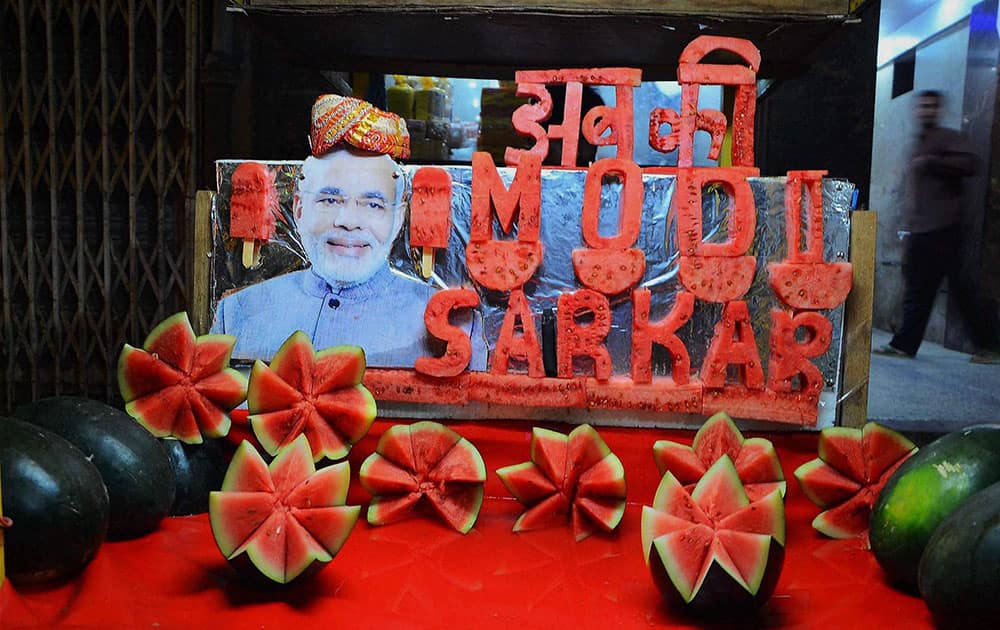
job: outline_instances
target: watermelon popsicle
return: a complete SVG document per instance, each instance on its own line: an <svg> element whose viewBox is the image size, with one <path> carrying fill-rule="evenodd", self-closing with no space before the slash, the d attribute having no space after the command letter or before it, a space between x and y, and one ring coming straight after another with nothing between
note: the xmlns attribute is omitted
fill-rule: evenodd
<svg viewBox="0 0 1000 630"><path fill-rule="evenodd" d="M420 267L422 278L428 278L432 275L434 253L434 249L447 249L451 227L451 177L444 169L433 167L422 167L413 176L410 215L410 246L423 248Z"/></svg>
<svg viewBox="0 0 1000 630"><path fill-rule="evenodd" d="M230 201L230 237L243 240L242 259L244 267L248 269L258 266L260 262L260 252L262 245L268 242L275 232L275 217L279 210L278 194L275 187L274 174L263 164L256 162L243 162L237 166L232 176L232 193Z"/></svg>

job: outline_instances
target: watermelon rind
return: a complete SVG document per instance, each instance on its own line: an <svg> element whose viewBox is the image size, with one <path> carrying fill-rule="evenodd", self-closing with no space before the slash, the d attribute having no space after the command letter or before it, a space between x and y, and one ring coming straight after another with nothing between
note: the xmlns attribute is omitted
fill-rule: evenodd
<svg viewBox="0 0 1000 630"><path fill-rule="evenodd" d="M858 492L862 487L860 483L842 474L819 458L816 458L799 466L793 473L803 492L810 501L820 507L825 508L843 502Z"/></svg>
<svg viewBox="0 0 1000 630"><path fill-rule="evenodd" d="M280 451L268 466L257 452L246 440L237 449L223 483L222 490L211 493L209 499L210 522L217 545L226 559L233 561L244 555L259 572L274 582L287 583L300 575L314 562L329 562L342 547L360 514L360 506L345 506L350 477L349 464L344 462L316 471L310 447L305 436L301 435Z"/></svg>
<svg viewBox="0 0 1000 630"><path fill-rule="evenodd" d="M510 493L518 500L526 504L534 503L556 492L558 488L534 463L529 461L497 469L496 473Z"/></svg>

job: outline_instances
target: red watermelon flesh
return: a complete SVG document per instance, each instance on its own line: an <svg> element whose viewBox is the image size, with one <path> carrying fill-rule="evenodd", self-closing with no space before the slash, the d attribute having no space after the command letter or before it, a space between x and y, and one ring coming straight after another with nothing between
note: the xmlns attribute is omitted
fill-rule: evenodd
<svg viewBox="0 0 1000 630"><path fill-rule="evenodd" d="M368 432L376 415L376 403L370 392L360 383L365 371L364 351L359 346L335 346L315 353L309 338L298 330L286 340L268 365L261 361L256 361L251 371L247 397L250 425L260 443L268 453L274 454L303 434L307 436L315 462L323 458L340 459L346 457L352 446Z"/></svg>
<svg viewBox="0 0 1000 630"><path fill-rule="evenodd" d="M812 527L831 538L849 538L860 537L867 546L869 520L873 504L884 485L895 470L916 451L915 445L902 435L876 423L868 422L863 428L833 427L821 431L818 449L819 457L800 466L794 473L805 495L814 503L825 510L814 519Z"/></svg>
<svg viewBox="0 0 1000 630"><path fill-rule="evenodd" d="M237 371L227 366L236 340L232 335L209 334L196 337L186 313L180 312L168 318L156 326L147 337L141 349L125 344L118 361L118 380L126 411L156 437L175 437L187 443L202 443L203 436L220 437L227 435L231 425L228 413L246 398L247 380Z"/></svg>
<svg viewBox="0 0 1000 630"><path fill-rule="evenodd" d="M685 486L688 491L693 491L695 484L722 455L726 455L733 461L748 496L753 500L766 496L777 489L784 496L786 484L777 453L770 441L763 438L745 438L726 412L719 412L707 420L696 434L691 446L665 440L656 441L653 447L654 459L661 474L668 471Z"/></svg>
<svg viewBox="0 0 1000 630"><path fill-rule="evenodd" d="M518 532L541 528L570 520L577 542L597 531L611 532L618 526L624 514L626 493L625 472L620 460L607 446L595 429L588 425L581 425L567 435L539 427L533 429L531 447L531 461L498 469L497 474L513 496L526 506L526 511L514 522L513 531Z"/></svg>
<svg viewBox="0 0 1000 630"><path fill-rule="evenodd" d="M360 483L373 497L366 515L370 525L384 525L408 518L421 506L428 507L451 527L464 534L474 526L483 501L486 470L481 456L475 446L453 430L438 423L425 421L390 427L381 437L374 453L363 461L359 474Z"/></svg>
<svg viewBox="0 0 1000 630"><path fill-rule="evenodd" d="M332 560L345 542L360 514L360 506L345 506L349 482L349 464L345 462L316 471L310 447L304 435L281 449L269 466L248 442L243 442L234 456L220 490L210 493L209 510L212 531L219 549L228 560L237 560L244 555L263 575L277 583L286 583L296 578L314 562L326 563Z"/></svg>
<svg viewBox="0 0 1000 630"><path fill-rule="evenodd" d="M784 505L780 493L776 491L754 501L748 498L731 459L723 454L709 469L690 493L670 471L664 474L652 505L643 507L641 534L643 553L657 586L668 603L698 614L741 613L761 606L773 592L783 562L785 535Z"/></svg>

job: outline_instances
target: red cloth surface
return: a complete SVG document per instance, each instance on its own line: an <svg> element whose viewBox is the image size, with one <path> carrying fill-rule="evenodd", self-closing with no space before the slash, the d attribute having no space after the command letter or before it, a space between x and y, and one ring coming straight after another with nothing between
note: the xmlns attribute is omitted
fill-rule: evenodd
<svg viewBox="0 0 1000 630"><path fill-rule="evenodd" d="M530 629L581 628L700 627L666 609L644 563L640 543L640 506L651 502L659 477L650 451L654 440L667 438L690 443L694 432L600 427L600 433L625 466L630 503L618 531L575 543L569 527L515 534L510 530L521 509L493 472L496 468L528 460L532 423L508 422L484 424L448 423L480 449L488 468L487 497L473 531L463 536L426 516L375 529L362 516L340 554L319 572L284 587L260 588L243 582L217 550L206 515L166 519L156 533L131 541L105 543L87 569L69 583L39 590L17 589L7 582L0 591L0 629L24 626L113 628L292 627L297 622L356 628L505 628ZM798 628L932 628L930 616L921 599L889 588L872 554L853 541L830 540L815 532L809 523L819 510L804 497L791 474L798 465L816 456L816 434L772 434L787 478L787 553L776 592L752 623L765 627ZM369 435L353 449L350 459L353 476L391 421L378 420ZM348 504L365 504L369 497L353 477ZM245 437L245 425L235 424L234 439ZM567 433L571 426L550 425Z"/></svg>

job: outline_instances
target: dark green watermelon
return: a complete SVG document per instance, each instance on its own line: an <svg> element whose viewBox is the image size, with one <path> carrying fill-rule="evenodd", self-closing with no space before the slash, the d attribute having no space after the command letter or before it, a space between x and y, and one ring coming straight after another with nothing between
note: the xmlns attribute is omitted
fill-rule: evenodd
<svg viewBox="0 0 1000 630"><path fill-rule="evenodd" d="M1000 621L1000 575L1000 483L996 483L972 496L936 528L922 555L918 571L920 592L932 614L937 628L994 628Z"/></svg>
<svg viewBox="0 0 1000 630"><path fill-rule="evenodd" d="M13 521L4 533L7 576L16 584L36 584L56 581L74 575L90 561L105 538L109 519L108 494L99 472L80 450L61 437L40 427L10 418L0 418L0 469L4 515Z"/></svg>
<svg viewBox="0 0 1000 630"><path fill-rule="evenodd" d="M109 539L121 539L137 537L155 530L163 518L169 514L174 501L175 486L173 469L166 451L159 441L125 412L98 401L76 397L52 397L21 406L14 412L17 418L40 426L61 436L79 448L97 467L107 488L110 504Z"/></svg>
<svg viewBox="0 0 1000 630"><path fill-rule="evenodd" d="M183 516L208 512L209 493L221 488L227 470L230 453L225 439L206 439L200 444L187 444L177 439L163 438L162 443L168 453L175 477L176 491L171 516Z"/></svg>
<svg viewBox="0 0 1000 630"><path fill-rule="evenodd" d="M891 582L905 589L916 590L919 560L934 531L946 518L972 495L1000 480L1000 426L983 425L968 428L945 435L924 447L902 464L890 478L874 504L870 524L870 540L872 551Z"/></svg>

